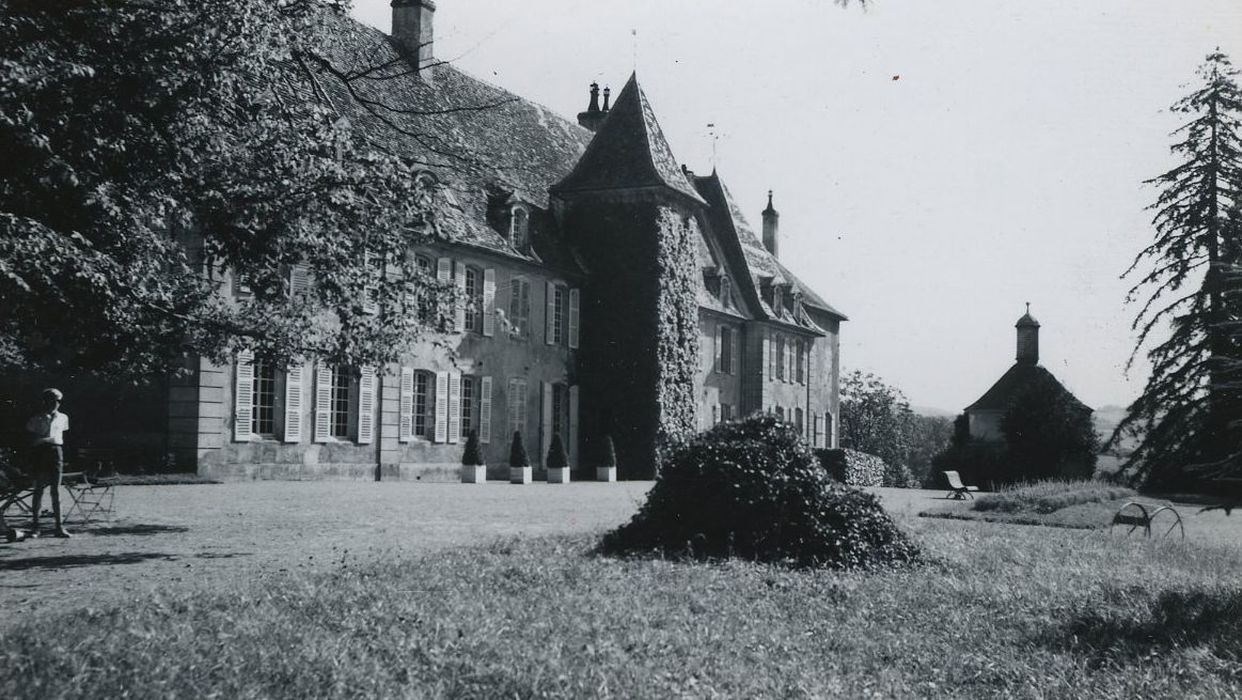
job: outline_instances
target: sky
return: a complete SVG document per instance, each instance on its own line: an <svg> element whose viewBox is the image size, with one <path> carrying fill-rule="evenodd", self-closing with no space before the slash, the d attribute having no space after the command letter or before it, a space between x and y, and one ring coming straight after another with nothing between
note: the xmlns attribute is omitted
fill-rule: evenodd
<svg viewBox="0 0 1242 700"><path fill-rule="evenodd" d="M1195 69L1216 46L1242 63L1242 2L1232 0L875 0L866 11L827 0L630 0L618 2L595 0L436 0L435 56L571 119L586 106L592 80L618 91L635 68L676 157L698 173L716 168L756 228L770 188L781 216L781 261L849 319L841 329L842 370L869 370L903 391L913 404L956 412L973 402L1014 362L1015 324L1029 302L1041 328L1041 362L1087 405L1127 404L1140 393L1149 369L1142 357L1126 372L1135 339L1130 325L1138 307L1125 301L1130 284L1119 277L1153 234L1148 207L1157 191L1141 183L1173 166L1169 135L1181 122L1167 107L1195 85ZM354 0L357 19L387 31L392 17L388 0Z"/></svg>

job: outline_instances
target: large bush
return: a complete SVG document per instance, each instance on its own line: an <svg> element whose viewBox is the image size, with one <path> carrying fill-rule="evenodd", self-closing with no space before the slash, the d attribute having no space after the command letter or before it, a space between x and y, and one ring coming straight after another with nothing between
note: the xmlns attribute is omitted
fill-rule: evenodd
<svg viewBox="0 0 1242 700"><path fill-rule="evenodd" d="M672 556L707 558L734 556L761 561L776 561L802 566L865 567L916 560L918 549L887 515L873 495L834 483L793 428L769 415L757 415L741 421L721 424L675 449L665 462L646 502L632 521L605 536L601 547L607 553L658 552Z"/></svg>

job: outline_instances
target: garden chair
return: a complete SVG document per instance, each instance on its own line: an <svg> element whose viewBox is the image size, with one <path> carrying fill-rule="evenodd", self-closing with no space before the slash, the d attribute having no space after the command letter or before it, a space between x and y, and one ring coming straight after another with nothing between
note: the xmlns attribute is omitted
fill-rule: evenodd
<svg viewBox="0 0 1242 700"><path fill-rule="evenodd" d="M950 490L946 497L950 497L960 500L968 496L973 500L974 499L973 492L979 491L978 487L963 484L958 471L944 471Z"/></svg>
<svg viewBox="0 0 1242 700"><path fill-rule="evenodd" d="M63 473L62 484L67 491L72 502L65 516L66 521L74 520L84 525L94 520L110 517L113 513L114 501L113 485L110 479L101 475L113 472L112 451L92 449L79 449L74 462L79 471Z"/></svg>
<svg viewBox="0 0 1242 700"><path fill-rule="evenodd" d="M33 481L30 477L13 466L0 472L0 532L14 539L17 531L9 528L7 521L10 508L27 517L32 516Z"/></svg>

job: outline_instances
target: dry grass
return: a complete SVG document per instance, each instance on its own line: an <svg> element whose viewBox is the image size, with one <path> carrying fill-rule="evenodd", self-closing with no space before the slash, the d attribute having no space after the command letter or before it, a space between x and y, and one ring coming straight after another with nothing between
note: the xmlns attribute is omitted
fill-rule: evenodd
<svg viewBox="0 0 1242 700"><path fill-rule="evenodd" d="M340 561L330 573L275 575L214 593L180 592L140 604L47 613L10 631L0 643L0 696L7 697L697 697L911 697L1237 697L1242 691L1242 550L1232 547L1110 538L1102 533L904 518L934 562L919 568L866 574L786 569L746 563L707 565L651 560L619 561L592 555L594 537L541 538L381 563Z"/></svg>

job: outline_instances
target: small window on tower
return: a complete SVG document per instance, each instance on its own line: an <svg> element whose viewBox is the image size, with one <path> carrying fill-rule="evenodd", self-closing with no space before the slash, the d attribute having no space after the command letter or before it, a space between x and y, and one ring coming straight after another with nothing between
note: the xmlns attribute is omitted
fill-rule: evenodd
<svg viewBox="0 0 1242 700"><path fill-rule="evenodd" d="M510 242L512 246L520 251L526 249L529 243L529 212L525 206L521 205L515 205L511 210L510 233Z"/></svg>

